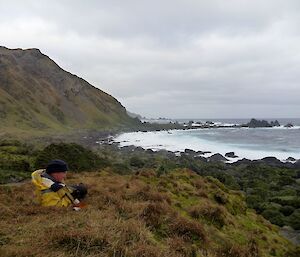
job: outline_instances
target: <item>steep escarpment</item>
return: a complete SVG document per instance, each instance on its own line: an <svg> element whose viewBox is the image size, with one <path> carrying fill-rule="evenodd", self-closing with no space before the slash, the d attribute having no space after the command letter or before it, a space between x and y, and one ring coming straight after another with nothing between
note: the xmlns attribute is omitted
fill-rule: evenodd
<svg viewBox="0 0 300 257"><path fill-rule="evenodd" d="M91 85L86 81L62 69L52 60L37 49L8 49L4 47L0 47L0 128L3 130L15 129L22 130L58 130L62 131L76 129L106 129L131 126L138 122L127 115L126 110L115 98Z"/></svg>

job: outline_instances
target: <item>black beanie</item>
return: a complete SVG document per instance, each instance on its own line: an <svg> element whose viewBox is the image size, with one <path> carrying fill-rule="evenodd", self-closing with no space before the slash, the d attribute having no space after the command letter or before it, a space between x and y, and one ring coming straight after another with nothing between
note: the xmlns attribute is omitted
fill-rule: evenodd
<svg viewBox="0 0 300 257"><path fill-rule="evenodd" d="M46 168L46 173L49 174L56 172L66 172L68 170L68 166L67 163L62 160L53 160L49 162Z"/></svg>

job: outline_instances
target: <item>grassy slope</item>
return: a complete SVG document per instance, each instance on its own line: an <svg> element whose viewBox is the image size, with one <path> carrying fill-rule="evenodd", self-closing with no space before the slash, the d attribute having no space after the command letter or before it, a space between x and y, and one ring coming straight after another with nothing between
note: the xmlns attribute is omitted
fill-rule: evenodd
<svg viewBox="0 0 300 257"><path fill-rule="evenodd" d="M95 129L102 130L120 127L136 125L136 121L128 116L124 107L114 98L101 90L94 87L84 80L62 69L53 61L47 56L43 54L37 49L30 49L26 50L16 49L9 49L0 47L0 131L12 134L16 134L25 133L33 135L36 133L66 132L77 129Z"/></svg>
<svg viewBox="0 0 300 257"><path fill-rule="evenodd" d="M86 200L88 207L80 212L74 212L68 209L41 208L33 203L32 186L29 181L19 186L0 186L1 205L0 210L0 256L6 256L138 256L152 257L159 256L212 256L233 256L237 257L256 256L283 256L292 246L289 242L278 235L277 228L264 219L245 207L244 197L240 192L227 190L224 185L212 178L204 178L188 170L180 169L168 175L157 177L155 171L149 170L139 170L139 175L116 175L107 170L91 173L69 174L69 183L85 182L89 187L89 194Z"/></svg>
<svg viewBox="0 0 300 257"><path fill-rule="evenodd" d="M252 208L271 222L281 227L286 226L290 226L296 230L300 228L300 196L299 170L295 169L278 168L262 164L230 166L219 163L206 163L187 156L177 157L167 157L162 153L153 154L143 151L122 151L113 146L100 146L97 150L96 154L76 144L52 144L45 148L45 144L50 143L52 139L45 139L40 147L31 140L29 145L15 141L5 140L0 142L0 184L19 181L30 177L31 172L35 169L43 167L52 159L64 159L69 163L71 170L78 170L82 171L93 170L105 167L109 167L119 174L134 174L138 169L145 168L149 168L155 170L158 175L171 172L177 168L189 168L203 176L213 176L223 183L229 188L235 190L243 190L246 194L246 201L249 208ZM91 139L96 140L97 136Z"/></svg>

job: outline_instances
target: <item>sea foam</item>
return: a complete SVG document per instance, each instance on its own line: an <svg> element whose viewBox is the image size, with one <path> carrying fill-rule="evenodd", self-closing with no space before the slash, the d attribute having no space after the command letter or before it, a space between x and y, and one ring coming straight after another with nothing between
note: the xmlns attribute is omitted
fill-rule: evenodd
<svg viewBox="0 0 300 257"><path fill-rule="evenodd" d="M219 153L223 155L228 152L234 152L238 157L236 160L244 158L251 159L259 159L270 156L273 156L283 161L289 157L300 158L300 144L298 149L294 146L288 145L285 141L284 132L282 137L277 136L277 140L276 144L271 142L272 138L269 132L265 131L264 133L256 129L253 133L253 129L228 128L224 129L205 129L179 130L165 131L124 133L115 138L115 141L120 143L120 147L131 145L139 146L145 149L159 150L163 149L175 152L180 151L182 152L186 149L191 149L195 151L209 151L212 153L204 155L207 157L215 153ZM245 138L248 134L247 129L259 139L254 139L252 144L252 139L242 140L240 133L245 134ZM265 135L269 135L264 140L260 139ZM289 133L286 128L281 128ZM237 138L235 133L239 134Z"/></svg>

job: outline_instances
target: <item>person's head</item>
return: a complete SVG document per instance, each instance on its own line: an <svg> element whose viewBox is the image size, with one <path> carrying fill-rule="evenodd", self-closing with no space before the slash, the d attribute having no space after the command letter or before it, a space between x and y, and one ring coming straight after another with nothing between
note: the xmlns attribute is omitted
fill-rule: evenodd
<svg viewBox="0 0 300 257"><path fill-rule="evenodd" d="M66 176L67 170L68 170L68 166L67 163L62 160L53 160L49 162L46 168L46 173L52 176L56 181L61 182L63 181Z"/></svg>

